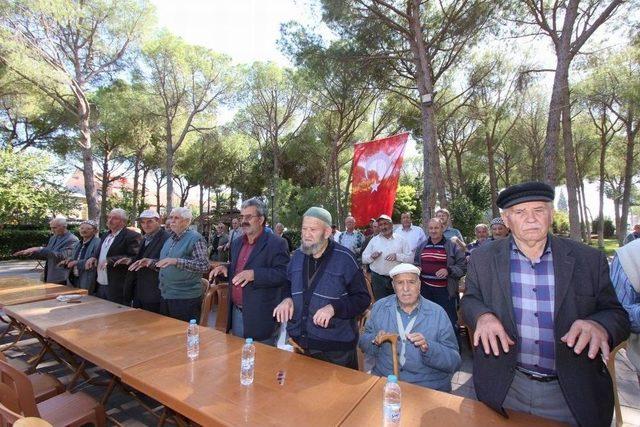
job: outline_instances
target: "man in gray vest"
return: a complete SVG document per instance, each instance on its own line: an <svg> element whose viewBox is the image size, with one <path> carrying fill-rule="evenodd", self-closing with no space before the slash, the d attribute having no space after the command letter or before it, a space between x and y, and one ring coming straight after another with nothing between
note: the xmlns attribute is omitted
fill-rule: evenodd
<svg viewBox="0 0 640 427"><path fill-rule="evenodd" d="M53 234L45 247L33 247L13 253L14 256L32 256L36 258L46 260L44 276L44 281L50 283L54 283L66 285L69 272L69 270L62 266L58 266L59 262L72 255L73 246L80 240L67 230L67 222L66 218L61 216L53 219L49 224Z"/></svg>
<svg viewBox="0 0 640 427"><path fill-rule="evenodd" d="M160 270L159 275L159 285L162 298L160 310L162 314L187 322L194 318L199 322L202 298L202 286L201 281L202 275L209 270L209 262L207 256L207 247L203 236L189 228L192 218L192 212L187 208L180 207L172 210L169 216L170 237L165 241L160 253L160 260L154 263L155 267ZM148 263L144 262L139 264L143 267Z"/></svg>

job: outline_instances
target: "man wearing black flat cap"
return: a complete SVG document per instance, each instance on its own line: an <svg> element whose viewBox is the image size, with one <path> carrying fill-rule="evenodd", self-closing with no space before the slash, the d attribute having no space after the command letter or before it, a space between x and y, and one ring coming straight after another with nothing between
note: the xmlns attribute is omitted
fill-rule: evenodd
<svg viewBox="0 0 640 427"><path fill-rule="evenodd" d="M604 253L577 242L553 236L549 232L553 216L554 188L535 181L509 187L499 194L497 202L506 226L513 232L508 238L490 242L476 249L471 257L466 278L467 290L461 302L462 314L474 331L474 387L479 399L503 415L510 409L583 426L608 426L611 422L614 402L611 378L603 361L609 358L609 351L629 336L628 317L617 300L609 276L609 269Z"/></svg>

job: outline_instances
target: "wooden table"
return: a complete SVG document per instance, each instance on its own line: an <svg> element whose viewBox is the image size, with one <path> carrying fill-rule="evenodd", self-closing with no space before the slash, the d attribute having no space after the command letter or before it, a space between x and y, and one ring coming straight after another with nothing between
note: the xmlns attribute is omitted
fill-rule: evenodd
<svg viewBox="0 0 640 427"><path fill-rule="evenodd" d="M91 296L86 295L81 298L79 303L71 303L61 302L55 299L46 300L23 304L13 305L5 308L5 313L14 319L27 326L32 330L44 337L48 336L48 329L75 321L88 319L97 316L101 316L133 310L132 308L117 304L106 300Z"/></svg>
<svg viewBox="0 0 640 427"><path fill-rule="evenodd" d="M338 425L374 384L378 378L361 372L344 368L260 344L256 344L255 382L249 386L241 386L239 375L243 340L218 332L217 339L200 346L200 356L196 361L190 362L182 349L123 370L122 381L169 407L176 412L202 425L306 425ZM284 384L280 386L276 376L281 369L286 373Z"/></svg>
<svg viewBox="0 0 640 427"><path fill-rule="evenodd" d="M10 276L4 276L0 277L0 290L11 288L15 288L42 284L43 282L37 279L26 276L16 275L12 275Z"/></svg>
<svg viewBox="0 0 640 427"><path fill-rule="evenodd" d="M136 309L82 320L48 328L47 334L55 341L80 357L120 377L124 369L149 360L169 352L178 351L186 355L186 334L188 323L143 310ZM200 328L200 341L205 343L214 339L216 332L209 328Z"/></svg>
<svg viewBox="0 0 640 427"><path fill-rule="evenodd" d="M400 382L402 393L401 426L416 426L420 425L454 427L516 426L563 426L564 424L525 414L509 411L510 418L506 419L478 401L449 394L407 383ZM375 385L349 415L342 425L347 426L381 426L383 421L382 412L383 390L386 383L386 378L379 378Z"/></svg>
<svg viewBox="0 0 640 427"><path fill-rule="evenodd" d="M86 295L88 290L50 283L43 283L39 282L36 284L19 284L14 287L7 287L0 290L0 309L8 306L50 299L53 299L60 295L71 294L79 294Z"/></svg>

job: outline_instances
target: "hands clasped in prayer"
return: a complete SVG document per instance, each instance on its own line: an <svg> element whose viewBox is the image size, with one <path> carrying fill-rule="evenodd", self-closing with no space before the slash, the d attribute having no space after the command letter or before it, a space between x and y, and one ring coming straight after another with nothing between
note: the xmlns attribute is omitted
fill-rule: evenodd
<svg viewBox="0 0 640 427"><path fill-rule="evenodd" d="M608 360L610 349L608 342L608 334L604 328L595 321L578 319L574 322L569 330L564 336L560 338L568 347L573 348L575 354L581 354L588 344L588 357L594 360L600 350L604 359ZM475 332L474 333L474 346L478 346L482 343L483 351L488 355L492 353L497 357L500 353L500 347L505 353L509 353L509 347L516 344L508 335L499 319L493 313L486 313L478 318Z"/></svg>

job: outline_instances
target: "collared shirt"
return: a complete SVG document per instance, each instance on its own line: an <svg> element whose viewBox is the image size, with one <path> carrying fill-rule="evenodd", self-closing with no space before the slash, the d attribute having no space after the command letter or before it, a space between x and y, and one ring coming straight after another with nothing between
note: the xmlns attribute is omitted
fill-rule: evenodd
<svg viewBox="0 0 640 427"><path fill-rule="evenodd" d="M192 258L187 259L183 258L177 258L176 264L176 268L198 273L204 273L208 272L210 268L207 253L207 247L203 237L201 238L193 245ZM188 229L186 229L178 235L173 230L169 230L170 237L172 241L169 251L171 251L175 245L185 234Z"/></svg>
<svg viewBox="0 0 640 427"><path fill-rule="evenodd" d="M422 228L411 224L409 230L405 230L402 226L396 228L394 232L403 237L407 241L409 245L411 250L415 252L416 248L427 239L425 232Z"/></svg>
<svg viewBox="0 0 640 427"><path fill-rule="evenodd" d="M555 365L554 310L555 282L552 251L548 240L540 259L531 262L520 250L511 238L510 263L510 276L512 297L516 326L518 331L520 349L517 357L518 365L528 371L545 375L555 375Z"/></svg>
<svg viewBox="0 0 640 427"><path fill-rule="evenodd" d="M158 233L160 231L160 227L159 229L152 233L148 233L143 236L144 242L148 245L151 241Z"/></svg>
<svg viewBox="0 0 640 427"><path fill-rule="evenodd" d="M391 269L401 263L413 263L414 253L405 239L395 233L389 238L385 238L381 233L373 237L367 246L363 253L362 260L362 264L369 264L370 269L377 274L388 276ZM396 261L388 261L384 258L391 254L396 254ZM370 255L375 252L382 252L375 260Z"/></svg>
<svg viewBox="0 0 640 427"><path fill-rule="evenodd" d="M470 242L467 246L467 250L465 254L466 256L470 256L472 251L477 248L489 241L494 239L492 238L488 238L482 241L476 240L471 243Z"/></svg>
<svg viewBox="0 0 640 427"><path fill-rule="evenodd" d="M463 242L465 242L461 233L458 229L451 227L447 227L444 231L443 233L445 238L449 240L454 236L458 238Z"/></svg>
<svg viewBox="0 0 640 427"><path fill-rule="evenodd" d="M106 261L108 250L109 252L110 247L115 239L120 233L124 228L122 228L114 233L110 232L104 239L102 243L101 249L98 261L98 267L102 262ZM107 268L105 267L104 269L98 268L97 275L97 282L102 285L108 285L108 281Z"/></svg>
<svg viewBox="0 0 640 427"><path fill-rule="evenodd" d="M246 234L242 236L243 243L236 261L235 268L235 275L244 270L250 256L258 240L264 231L263 229L255 238L251 244ZM231 285L231 296L233 304L240 307L243 305L243 292L241 286Z"/></svg>
<svg viewBox="0 0 640 427"><path fill-rule="evenodd" d="M613 260L611 266L611 279L618 299L629 315L631 327L631 332L636 334L640 333L640 293L636 292L633 286L625 272L617 255Z"/></svg>
<svg viewBox="0 0 640 427"><path fill-rule="evenodd" d="M443 236L438 243L434 243L430 236L420 254L420 266L421 270L420 277L422 285L442 288L448 286L448 277L440 278L436 276L436 272L442 269L447 269L447 254L445 244L446 240Z"/></svg>
<svg viewBox="0 0 640 427"><path fill-rule="evenodd" d="M347 231L342 232L337 238L337 242L350 250L358 257L361 253L364 242L364 236L358 231L355 230L351 232Z"/></svg>
<svg viewBox="0 0 640 427"><path fill-rule="evenodd" d="M404 327L406 327L412 318L417 316L418 313L421 307L421 298L418 298L418 303L411 312L412 313L406 313L400 306L399 302L400 301L396 301L396 308L402 320L403 326ZM397 300L397 296L396 299Z"/></svg>

